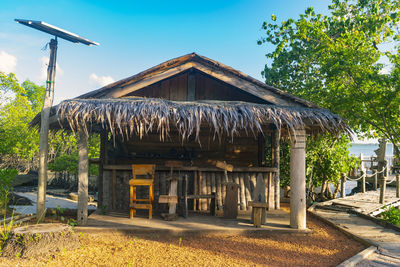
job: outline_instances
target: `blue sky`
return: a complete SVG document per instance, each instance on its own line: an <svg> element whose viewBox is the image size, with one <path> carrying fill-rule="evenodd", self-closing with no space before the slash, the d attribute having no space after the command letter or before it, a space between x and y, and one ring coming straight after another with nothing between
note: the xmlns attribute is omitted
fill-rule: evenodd
<svg viewBox="0 0 400 267"><path fill-rule="evenodd" d="M272 48L265 45L259 46L255 43L263 35L261 24L275 14L279 20L296 17L308 7L313 5L318 12L326 13L329 0L271 0L191 1L26 1L21 0L15 1L0 0L0 71L13 71L20 80L30 79L39 84L44 84L46 67L49 51L41 49L49 42L50 36L16 23L14 18L41 20L100 43L100 47L91 47L74 44L60 39L58 49L55 101L57 103L63 99L71 98L100 87L106 83L128 77L169 59L193 52L212 58L261 80L261 72L266 62L265 54Z"/></svg>

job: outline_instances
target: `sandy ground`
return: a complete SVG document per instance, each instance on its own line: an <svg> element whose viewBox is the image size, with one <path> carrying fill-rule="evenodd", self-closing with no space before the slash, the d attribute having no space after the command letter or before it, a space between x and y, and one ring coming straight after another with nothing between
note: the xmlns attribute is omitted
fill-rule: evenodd
<svg viewBox="0 0 400 267"><path fill-rule="evenodd" d="M63 250L57 253L38 256L30 259L8 259L0 258L0 266L147 266L253 266L257 265L272 266L335 266L354 255L366 247L331 227L310 216L308 220L308 227L313 230L311 234L287 234L269 233L261 235L241 236L213 235L198 237L177 237L159 236L155 234L139 236L91 234L83 234L77 233L80 237L82 247L76 250L68 251Z"/></svg>

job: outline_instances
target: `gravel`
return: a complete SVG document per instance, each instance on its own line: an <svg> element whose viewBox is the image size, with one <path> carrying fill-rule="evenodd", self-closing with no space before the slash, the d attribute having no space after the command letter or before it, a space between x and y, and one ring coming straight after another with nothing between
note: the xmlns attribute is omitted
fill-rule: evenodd
<svg viewBox="0 0 400 267"><path fill-rule="evenodd" d="M229 235L220 235L196 236L179 238L175 237L161 236L155 234L138 236L94 234L78 234L82 245L79 249L69 251L63 250L59 252L26 259L8 259L0 258L0 266L36 266L40 265L51 266L161 266L252 266L256 265L275 266L335 266L364 249L366 247L330 226L310 216L307 225L313 232L306 234L286 234L269 232L245 236Z"/></svg>

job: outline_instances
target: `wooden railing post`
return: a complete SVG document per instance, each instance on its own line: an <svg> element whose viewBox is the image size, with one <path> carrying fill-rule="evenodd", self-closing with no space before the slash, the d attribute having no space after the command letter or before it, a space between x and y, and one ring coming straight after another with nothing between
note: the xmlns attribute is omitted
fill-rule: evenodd
<svg viewBox="0 0 400 267"><path fill-rule="evenodd" d="M346 196L345 187L346 181L346 177L344 173L342 173L341 182L341 198L344 198Z"/></svg>
<svg viewBox="0 0 400 267"><path fill-rule="evenodd" d="M384 199L386 188L386 178L383 174L381 177L380 190L380 192L379 203L382 204L384 203Z"/></svg>
<svg viewBox="0 0 400 267"><path fill-rule="evenodd" d="M362 193L365 193L366 191L366 177L365 173L367 173L363 170L361 170L361 177L362 175L361 182L361 189Z"/></svg>
<svg viewBox="0 0 400 267"><path fill-rule="evenodd" d="M399 198L400 198L400 174L396 174L396 197Z"/></svg>
<svg viewBox="0 0 400 267"><path fill-rule="evenodd" d="M374 190L377 190L378 186L378 176L377 171L375 171L374 176Z"/></svg>

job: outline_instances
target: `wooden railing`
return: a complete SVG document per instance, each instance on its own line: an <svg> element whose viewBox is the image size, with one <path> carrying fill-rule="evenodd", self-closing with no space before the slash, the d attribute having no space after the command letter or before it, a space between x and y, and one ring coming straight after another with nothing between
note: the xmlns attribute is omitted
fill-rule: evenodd
<svg viewBox="0 0 400 267"><path fill-rule="evenodd" d="M226 191L224 171L215 167L201 167L189 166L174 169L174 176L184 177L187 174L189 187L188 189L189 193L195 195L209 195L215 192L217 209L223 208ZM267 202L270 209L274 209L274 187L273 174L277 172L277 168L261 167L235 167L232 172L228 173L228 182L233 182L239 185L238 200L238 208L241 210L249 210L248 202L252 200L253 191L256 185L257 176L261 175L265 182L266 186L265 190ZM154 179L155 209L162 210L164 206L158 204L158 196L168 194L169 184L168 179L170 176L170 168L162 166L156 166L156 174ZM131 170L131 165L103 165L104 171L111 172L112 186L112 205L113 209L117 209L117 199L123 200L123 196L116 195L121 193L122 188L117 188L117 172L123 172L126 177ZM210 199L205 198L193 199L193 210L200 211L210 210ZM182 183L178 181L178 192L182 192Z"/></svg>

